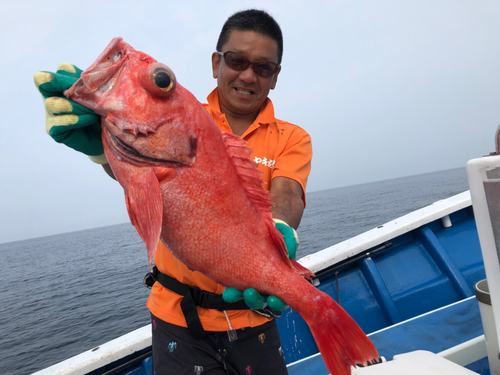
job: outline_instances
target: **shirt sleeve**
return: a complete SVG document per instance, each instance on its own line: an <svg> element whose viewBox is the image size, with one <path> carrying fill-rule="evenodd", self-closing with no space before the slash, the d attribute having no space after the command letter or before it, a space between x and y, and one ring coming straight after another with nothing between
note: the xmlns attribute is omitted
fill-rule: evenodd
<svg viewBox="0 0 500 375"><path fill-rule="evenodd" d="M312 150L312 143L310 135L304 130L297 126L289 124L288 127L279 129L282 133L280 140L280 153L276 159L274 167L272 171L272 180L276 177L286 177L295 180L301 185L303 192L302 198L305 206L305 194L307 182L311 170Z"/></svg>

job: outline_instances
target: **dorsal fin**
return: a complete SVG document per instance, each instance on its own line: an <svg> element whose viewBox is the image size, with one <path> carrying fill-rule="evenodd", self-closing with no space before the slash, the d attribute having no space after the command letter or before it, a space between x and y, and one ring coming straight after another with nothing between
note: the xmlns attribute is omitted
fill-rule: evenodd
<svg viewBox="0 0 500 375"><path fill-rule="evenodd" d="M246 146L244 142L240 137L233 134L232 133L222 132L222 138L225 144L231 160L236 168L238 174L242 181L249 198L252 202L256 203L266 218L268 216L270 221L272 221L272 217L271 208L273 204L270 199L272 195L262 187L262 177L263 173L257 169L256 165L250 158L252 150Z"/></svg>
<svg viewBox="0 0 500 375"><path fill-rule="evenodd" d="M261 213L273 241L284 259L291 264L293 269L304 277L310 280L314 275L312 272L295 261L290 261L284 240L282 234L276 229L273 221L271 208L273 204L271 200L271 194L262 187L262 177L263 173L259 171L256 165L250 158L252 150L246 146L244 141L240 137L230 133L222 132L222 138L226 146L231 160L235 166L240 177L249 199L256 204Z"/></svg>
<svg viewBox="0 0 500 375"><path fill-rule="evenodd" d="M290 262L283 238L280 232L276 229L273 221L271 208L273 204L271 200L271 194L262 187L262 172L258 170L256 164L250 158L252 150L246 146L243 140L239 137L231 133L222 132L222 137L228 151L230 157L242 181L248 197L259 209L273 241L283 257L288 262ZM295 271L307 278L313 276L312 272L302 266L298 262L294 261L290 264Z"/></svg>

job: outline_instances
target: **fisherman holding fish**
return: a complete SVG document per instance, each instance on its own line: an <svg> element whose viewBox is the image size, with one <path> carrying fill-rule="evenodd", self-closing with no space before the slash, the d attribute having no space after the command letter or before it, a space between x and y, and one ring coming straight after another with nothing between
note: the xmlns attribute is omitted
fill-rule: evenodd
<svg viewBox="0 0 500 375"><path fill-rule="evenodd" d="M288 374L274 317L287 307L283 301L274 296L262 296L254 288L241 291L218 284L201 273L190 269L176 258L160 240L156 250L154 271L146 280L152 288L147 304L152 316L153 365L155 374ZM305 205L305 189L311 165L312 152L311 139L307 132L295 125L275 118L273 105L267 94L276 87L281 67L283 40L280 27L270 15L263 11L252 9L236 13L228 18L221 31L212 60L213 77L217 80L217 87L209 94L205 108L220 130L240 136L252 150L251 158L263 174L263 187L272 194L273 212L276 227L283 235L290 259L295 259L298 240L295 230L299 225ZM46 127L48 133L53 139L89 156L92 161L102 164L107 173L115 177L103 152L100 117L92 111L64 97L62 92L71 87L81 74L79 69L69 64L61 64L56 73L40 72L35 75L35 83L44 97L47 114Z"/></svg>

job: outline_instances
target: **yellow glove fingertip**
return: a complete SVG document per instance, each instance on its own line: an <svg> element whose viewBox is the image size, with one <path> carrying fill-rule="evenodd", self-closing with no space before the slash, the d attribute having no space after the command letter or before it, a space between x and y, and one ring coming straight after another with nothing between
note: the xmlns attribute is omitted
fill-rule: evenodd
<svg viewBox="0 0 500 375"><path fill-rule="evenodd" d="M100 164L102 164L100 165L109 163L104 153L103 154L96 156L91 156L89 155L90 160L94 162L95 163Z"/></svg>
<svg viewBox="0 0 500 375"><path fill-rule="evenodd" d="M275 218L271 219L276 223L280 223L285 225L288 226L289 226L286 222L280 219Z"/></svg>
<svg viewBox="0 0 500 375"><path fill-rule="evenodd" d="M38 72L34 75L34 82L37 88L38 88L43 84L49 82L53 79L53 75L50 73L42 71Z"/></svg>
<svg viewBox="0 0 500 375"><path fill-rule="evenodd" d="M298 234L297 233L295 229L290 226L284 221L280 219L274 218L273 217L273 221L276 223L282 224L287 226L288 227L292 229L295 239L297 244L299 244Z"/></svg>
<svg viewBox="0 0 500 375"><path fill-rule="evenodd" d="M71 112L73 111L73 107L71 103L67 100L63 98L59 97L50 97L45 100L45 105L46 111L50 114L56 115L58 114Z"/></svg>
<svg viewBox="0 0 500 375"><path fill-rule="evenodd" d="M62 63L58 66L57 70L62 70L71 73L75 74L76 73L76 69L75 68L72 64L66 63Z"/></svg>
<svg viewBox="0 0 500 375"><path fill-rule="evenodd" d="M79 120L78 116L72 114L62 115L57 115L55 116L48 113L47 112L46 125L46 131L49 135L53 135L51 133L51 129L54 127L66 126L76 124Z"/></svg>

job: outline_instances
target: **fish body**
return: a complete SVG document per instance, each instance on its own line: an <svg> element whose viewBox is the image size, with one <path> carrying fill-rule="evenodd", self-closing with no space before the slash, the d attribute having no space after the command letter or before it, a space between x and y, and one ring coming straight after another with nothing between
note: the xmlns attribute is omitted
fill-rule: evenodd
<svg viewBox="0 0 500 375"><path fill-rule="evenodd" d="M352 318L331 298L311 285L304 277L310 277L312 273L288 257L282 236L275 228L272 219L270 194L261 185L261 173L249 157L251 152L238 136L220 131L204 108L189 91L176 82L175 76L169 68L145 54L134 49L120 38L115 38L93 64L83 72L81 78L64 94L69 98L93 110L102 116L102 134L105 154L117 179L124 189L127 206L131 221L146 244L150 266L158 241L163 241L172 253L190 269L198 271L220 284L241 289L256 288L260 293L279 297L300 314L309 325L329 370L333 373L348 374L350 366L359 363L364 364L378 356L376 349Z"/></svg>

